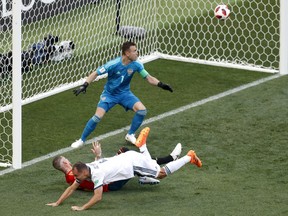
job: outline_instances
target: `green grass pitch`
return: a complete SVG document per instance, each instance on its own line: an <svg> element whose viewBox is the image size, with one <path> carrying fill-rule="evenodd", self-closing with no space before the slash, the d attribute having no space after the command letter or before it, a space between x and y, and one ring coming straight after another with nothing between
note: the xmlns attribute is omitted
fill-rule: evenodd
<svg viewBox="0 0 288 216"><path fill-rule="evenodd" d="M130 181L121 191L106 193L99 204L84 212L72 212L70 207L76 204L80 205L88 201L92 195L88 192L78 191L60 206L56 208L45 206L46 203L55 201L67 186L63 174L53 169L49 159L17 171L0 176L0 193L2 198L0 202L0 214L4 216L58 215L64 216L73 214L90 215L132 215L161 215L246 216L287 215L288 167L287 139L288 123L288 100L287 75L276 79L154 122L147 125L151 130L148 140L148 147L152 156L163 156L170 152L179 141L183 146L183 156L190 148L194 149L202 160L204 166L200 169L188 164L182 169L153 186L140 186L136 178ZM171 84L174 89L172 93L150 86L138 76L133 77L131 88L148 109L147 119L257 80L270 76L270 74L164 60L158 60L145 64L145 68L162 81ZM79 138L87 121L93 114L105 81L102 80L89 86L86 94L75 97L70 90L23 107L23 163L33 159L69 146L74 140ZM89 138L101 135L129 125L133 116L132 112L126 112L120 107L115 107L104 118ZM35 23L35 31L28 26L23 28L24 50L30 44L35 42L32 36L38 35L37 41L55 29L48 23L67 18L70 14ZM113 156L119 147L126 145L132 149L137 149L123 141L125 132L117 135L101 140L104 156ZM80 161L89 162L93 160L89 145L64 154L73 162ZM79 62L107 48L95 49L89 46L79 51L72 61ZM279 44L271 44L272 50L257 50L262 54L258 60L265 61L265 55L272 53L276 60L273 66L277 68ZM46 74L49 79L53 64L34 68L33 74ZM12 49L4 42L11 41L11 32L7 32L0 41L2 52ZM56 34L70 37L68 23L60 23ZM80 13L92 19L98 8L87 10L83 8L69 13ZM193 14L182 14L198 24L190 26L188 30L198 30L202 27L198 19L193 18ZM73 38L80 47L88 35L74 33ZM72 81L83 77L83 68L74 65L72 69L76 73ZM274 1L263 0L261 5L268 10L277 10L278 7L273 7ZM227 26L232 33L244 27L228 21ZM251 1L242 1L242 17L234 17L244 21L249 17L245 13L245 5ZM265 35L259 43L265 45L271 35L278 37L275 31ZM211 22L212 10L210 14L203 14L205 23ZM248 55L250 49L261 49L257 47L249 46L242 55ZM36 29L40 26L48 26L39 35ZM115 40L114 36L105 35L105 40ZM94 65L96 57L88 59L90 65ZM60 65L65 73L71 69ZM176 29L181 28L181 24L171 26ZM226 44L230 47L235 45L232 41ZM186 52L179 45L178 52ZM214 34L205 34L205 37L214 37ZM164 23L166 29L172 27ZM230 0L231 5L238 1ZM172 36L178 36L175 30ZM235 14L238 7L233 7ZM199 0L192 3L198 5ZM259 18L256 22L263 22ZM114 27L114 22L110 24Z"/></svg>

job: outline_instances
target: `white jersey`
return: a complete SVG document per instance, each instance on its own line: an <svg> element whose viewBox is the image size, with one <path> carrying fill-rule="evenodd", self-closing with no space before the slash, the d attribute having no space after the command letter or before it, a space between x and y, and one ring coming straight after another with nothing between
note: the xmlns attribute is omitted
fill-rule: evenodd
<svg viewBox="0 0 288 216"><path fill-rule="evenodd" d="M133 178L135 174L139 175L144 176L156 177L160 171L160 166L156 162L156 161L151 159L140 153L133 151L129 151L113 157L108 158L104 158L100 160L91 163L85 164L90 168L91 176L91 180L94 184L94 189L95 189L103 185L109 184L109 183L121 180Z"/></svg>

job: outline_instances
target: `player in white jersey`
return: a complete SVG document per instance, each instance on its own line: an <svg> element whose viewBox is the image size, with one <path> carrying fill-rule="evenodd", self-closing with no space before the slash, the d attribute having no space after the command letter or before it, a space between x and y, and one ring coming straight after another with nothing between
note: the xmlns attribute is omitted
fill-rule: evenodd
<svg viewBox="0 0 288 216"><path fill-rule="evenodd" d="M71 195L78 187L83 180L91 179L94 184L94 195L87 203L82 206L71 206L72 210L77 211L86 210L98 202L102 199L103 188L102 185L115 181L133 178L135 175L148 176L160 179L164 178L168 175L176 171L189 162L201 168L202 163L193 150L191 150L184 156L175 161L170 162L163 167L161 167L152 159L148 150L146 149L143 154L133 151L128 151L118 156L112 157L102 161L99 161L87 164L79 162L73 165L72 171L77 180L69 187L68 187L56 202L46 204L54 207L59 205ZM150 128L146 126L141 132L136 141L136 146L143 149L147 148L146 145L146 140L150 130Z"/></svg>
<svg viewBox="0 0 288 216"><path fill-rule="evenodd" d="M160 166L156 162L156 161L151 159L140 153L135 151L128 151L120 155L108 158L101 159L84 165L88 167L90 171L91 175L91 179L94 184L94 190L107 184L121 180L133 178L135 174L141 176L156 177L160 171ZM80 185L81 180L77 178L76 180ZM82 163L81 161L77 163Z"/></svg>

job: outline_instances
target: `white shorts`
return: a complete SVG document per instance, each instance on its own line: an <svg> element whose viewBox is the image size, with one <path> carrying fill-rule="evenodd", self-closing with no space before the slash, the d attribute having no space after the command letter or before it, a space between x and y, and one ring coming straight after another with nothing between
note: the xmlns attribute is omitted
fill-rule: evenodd
<svg viewBox="0 0 288 216"><path fill-rule="evenodd" d="M138 152L132 151L128 151L124 154L128 160L128 157L131 161L133 165L133 167L134 175L145 176L154 177L155 179L158 175L160 171L160 167L155 160L152 159L147 157L143 154Z"/></svg>

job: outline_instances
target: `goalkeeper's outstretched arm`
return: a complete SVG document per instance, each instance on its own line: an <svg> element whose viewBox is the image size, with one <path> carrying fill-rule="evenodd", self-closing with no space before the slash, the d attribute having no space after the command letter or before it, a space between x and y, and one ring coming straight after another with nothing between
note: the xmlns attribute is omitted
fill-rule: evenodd
<svg viewBox="0 0 288 216"><path fill-rule="evenodd" d="M86 82L89 84L94 81L97 77L98 75L96 71L94 71L87 77Z"/></svg>
<svg viewBox="0 0 288 216"><path fill-rule="evenodd" d="M84 83L85 84L83 84L77 89L73 90L73 92L77 97L82 91L82 93L86 93L86 90L88 86L92 81L96 79L98 75L96 71L93 72L89 75Z"/></svg>
<svg viewBox="0 0 288 216"><path fill-rule="evenodd" d="M171 92L173 92L173 90L170 85L167 84L160 81L155 77L154 77L149 74L146 76L146 80L152 85L158 86L159 87L165 90L167 90Z"/></svg>

